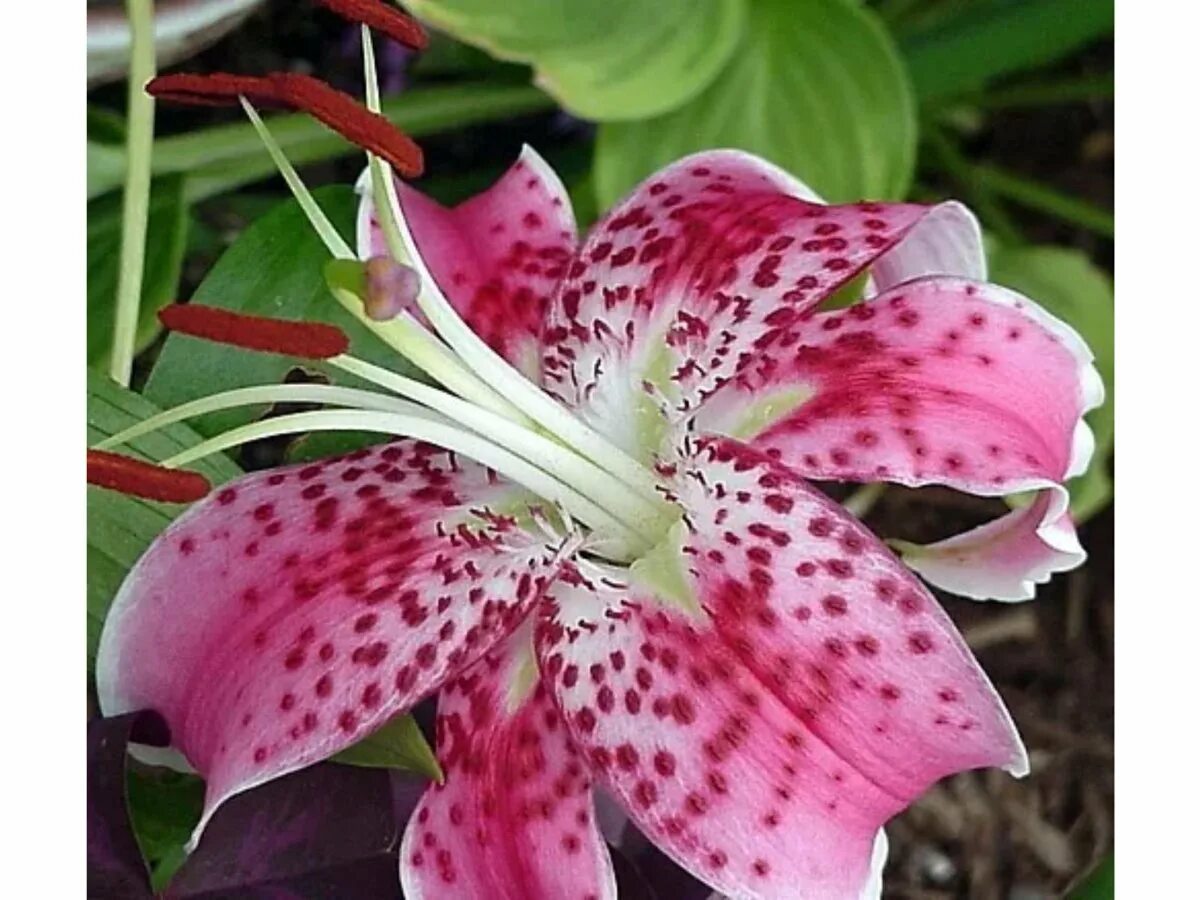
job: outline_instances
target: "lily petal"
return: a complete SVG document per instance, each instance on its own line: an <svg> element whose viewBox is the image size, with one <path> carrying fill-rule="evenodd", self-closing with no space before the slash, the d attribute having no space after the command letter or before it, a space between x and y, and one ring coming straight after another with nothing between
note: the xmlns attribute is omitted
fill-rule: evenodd
<svg viewBox="0 0 1200 900"><path fill-rule="evenodd" d="M687 523L655 557L634 567L635 582L624 589L594 578L558 580L541 603L536 640L539 658L572 733L603 783L619 798L642 830L695 876L735 898L794 896L855 899L878 891L879 828L932 783L953 772L994 764L1024 775L1026 755L1001 701L937 602L876 538L792 471L736 441L705 439L681 466L679 494Z"/></svg>
<svg viewBox="0 0 1200 900"><path fill-rule="evenodd" d="M397 194L419 250L445 295L466 322L498 352L532 378L538 374L539 341L548 301L564 275L576 244L576 226L569 198L558 176L532 148L525 146L518 161L490 188L453 208L447 208L398 179ZM359 182L360 202L357 230L358 253L364 259L389 253L374 213L368 170Z"/></svg>
<svg viewBox="0 0 1200 900"><path fill-rule="evenodd" d="M689 410L742 367L769 349L798 317L880 258L927 214L927 208L910 204L859 204L829 207L810 201L811 191L767 162L737 151L710 151L686 158L648 179L592 229L548 313L543 364L545 386L633 454L647 449L632 411L642 403L647 381L672 415Z"/></svg>
<svg viewBox="0 0 1200 900"><path fill-rule="evenodd" d="M1103 387L1090 352L1078 334L1025 297L998 286L958 278L930 277L907 282L849 309L817 314L780 342L781 353L764 357L717 393L697 417L697 427L731 434L772 452L809 478L849 481L891 481L911 486L941 484L981 496L999 496L1033 490L1053 491L1058 497L1036 506L1048 515L1039 522L1023 516L1024 533L1043 536L1041 553L1005 554L991 562L983 548L997 544L969 539L983 568L974 584L965 566L950 580L941 579L944 567L928 566L923 571L934 584L971 596L1011 599L1031 596L1025 583L1078 564L1084 558L1062 513L1063 482L1085 470L1095 443L1083 415L1103 402ZM1013 567L1022 558L1032 566L1024 573ZM1013 574L1012 581L996 581L1004 571Z"/></svg>
<svg viewBox="0 0 1200 900"><path fill-rule="evenodd" d="M877 260L870 271L876 292L882 292L904 282L930 275L958 276L979 281L987 280L987 266L980 225L971 211L961 203L948 201L931 208L928 214L918 222L899 244Z"/></svg>
<svg viewBox="0 0 1200 900"><path fill-rule="evenodd" d="M204 820L228 796L334 754L407 709L512 631L558 568L557 552L504 516L522 507L528 496L479 466L427 445L403 441L337 459L261 472L230 483L176 520L131 570L112 606L102 635L96 674L101 707L107 716L149 707L163 714L172 732L172 743L207 780Z"/></svg>
<svg viewBox="0 0 1200 900"><path fill-rule="evenodd" d="M534 900L570 897L617 898L616 885L608 850L596 824L588 770L571 743L554 704L539 678L528 627L442 688L438 706L438 753L447 781L429 787L407 828L400 852L402 888L407 898Z"/></svg>
<svg viewBox="0 0 1200 900"><path fill-rule="evenodd" d="M929 582L954 593L973 598L1012 601L1031 599L1035 595L1036 585L1047 582L1054 573L1074 569L1086 561L1086 553L1080 543L1068 510L1069 496L1065 488L1053 488L1039 492L1030 504L974 529L930 545L918 545L898 541L892 542L901 552L905 562Z"/></svg>

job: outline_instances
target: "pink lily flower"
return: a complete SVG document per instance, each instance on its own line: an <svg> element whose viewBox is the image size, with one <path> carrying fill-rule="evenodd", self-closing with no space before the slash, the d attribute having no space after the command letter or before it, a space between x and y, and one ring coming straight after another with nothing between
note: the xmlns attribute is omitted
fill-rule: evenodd
<svg viewBox="0 0 1200 900"><path fill-rule="evenodd" d="M975 221L962 206L870 203L826 207L779 169L743 153L719 150L687 158L648 179L580 241L562 183L530 149L489 191L448 210L402 183L371 183L359 216L358 257L394 255L393 225L420 280L418 306L447 344L403 344L461 396L416 384L341 354L329 361L421 404L348 388L290 386L349 408L258 422L197 449L194 456L266 433L317 428L369 429L408 438L334 459L251 474L211 495L178 518L131 571L108 616L95 673L105 714L152 707L168 720L175 749L208 781L204 822L227 797L337 753L429 695L438 695L437 750L446 781L431 785L403 837L399 873L406 897L615 898L613 869L593 811L593 788L603 787L652 841L696 877L731 897L877 898L886 848L883 825L941 777L988 765L1025 775L1028 758L1004 705L934 597L885 544L808 482L821 479L936 483L989 496L1036 490L1033 504L966 535L917 552L912 564L932 581L974 596L1011 597L1083 557L1066 514L1062 482L1086 463L1091 443L1081 415L1100 399L1090 353L1076 334L1025 298L985 282ZM873 296L847 309L821 313L819 303L861 272L870 272Z"/></svg>

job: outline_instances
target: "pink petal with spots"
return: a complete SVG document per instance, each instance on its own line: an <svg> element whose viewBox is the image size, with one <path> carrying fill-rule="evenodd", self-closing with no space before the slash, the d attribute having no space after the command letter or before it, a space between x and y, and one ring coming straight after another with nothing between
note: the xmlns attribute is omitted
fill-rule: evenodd
<svg viewBox="0 0 1200 900"><path fill-rule="evenodd" d="M931 275L948 275L983 281L987 276L986 258L979 222L966 206L951 200L935 206L906 236L903 241L876 261L871 270L875 292L882 292L904 282Z"/></svg>
<svg viewBox="0 0 1200 900"><path fill-rule="evenodd" d="M732 897L858 898L878 891L879 828L935 781L960 770L996 765L1024 775L1027 759L1009 716L945 613L918 580L867 530L792 472L738 441L707 439L682 465L676 488L689 525L678 537L678 577L638 567L630 587L610 587L584 570L577 579L568 569L541 602L536 637L539 658L577 744L583 749L599 780L617 795L642 830L691 873Z"/></svg>
<svg viewBox="0 0 1200 900"><path fill-rule="evenodd" d="M901 242L877 259L870 268L871 282L870 294L878 293L902 282L929 275L951 275L980 280L986 280L987 269L981 229L975 216L967 207L957 201L948 201L933 207L905 236ZM823 205L824 200L800 180L780 172L780 183L789 194Z"/></svg>
<svg viewBox="0 0 1200 900"><path fill-rule="evenodd" d="M407 898L526 900L570 898L616 898L616 884L606 845L597 828L587 767L573 747L553 701L539 680L528 628L523 630L444 687L438 701L438 756L446 776L445 784L430 786L407 827L400 854L402 887Z"/></svg>
<svg viewBox="0 0 1200 900"><path fill-rule="evenodd" d="M908 204L826 206L800 198L812 193L781 171L752 156L734 151L712 151L685 158L650 178L598 223L589 235L549 311L544 339L543 378L545 386L632 453L641 450L630 409L640 402L648 379L665 406L687 411L748 362L775 354L776 341L796 319L889 250L926 214L926 208Z"/></svg>
<svg viewBox="0 0 1200 900"><path fill-rule="evenodd" d="M1064 488L1053 488L1038 492L1033 503L977 528L940 542L923 546L897 542L906 563L930 583L949 591L972 598L1014 601L1034 598L1036 585L1047 582L1054 573L1075 569L1086 560L1086 553L1080 544L1068 511L1069 495Z"/></svg>
<svg viewBox="0 0 1200 900"><path fill-rule="evenodd" d="M480 467L428 445L400 442L337 459L254 474L226 486L176 520L132 569L113 604L101 640L96 673L101 706L106 716L150 707L165 715L174 745L207 780L205 820L228 796L331 755L407 709L510 632L558 569L556 551L518 529L511 519L486 513L488 506L514 508L527 496Z"/></svg>
<svg viewBox="0 0 1200 900"><path fill-rule="evenodd" d="M1034 555L1005 554L993 563L983 550L967 558L984 566L973 583L965 567L954 581L970 596L983 597L994 584L1004 600L1026 595L1025 582L1043 580L1047 566L1056 572L1083 560L1068 520L1061 520L1062 482L1086 469L1094 444L1083 415L1103 401L1103 389L1087 346L1073 330L1020 295L1001 287L956 278L932 277L908 282L850 309L816 315L781 342L789 351L746 368L737 381L726 385L696 417L699 428L733 433L775 453L809 478L856 481L892 481L911 486L942 484L977 495L996 496L1031 490L1058 491L1059 498L1040 523L1025 517L1025 533L1041 537L1045 546ZM1023 557L1033 568L1002 585L993 579ZM745 411L763 409L780 396L779 416L756 418ZM988 540L981 548L1004 546Z"/></svg>
<svg viewBox="0 0 1200 900"><path fill-rule="evenodd" d="M518 161L489 189L449 210L403 182L397 181L398 196L418 247L443 292L469 326L510 362L536 378L540 335L549 299L563 277L576 244L576 226L566 189L547 163L531 147L525 146ZM374 205L368 191L361 201L357 227L359 256L365 258L389 253L374 217ZM369 182L365 179L359 183L361 192Z"/></svg>

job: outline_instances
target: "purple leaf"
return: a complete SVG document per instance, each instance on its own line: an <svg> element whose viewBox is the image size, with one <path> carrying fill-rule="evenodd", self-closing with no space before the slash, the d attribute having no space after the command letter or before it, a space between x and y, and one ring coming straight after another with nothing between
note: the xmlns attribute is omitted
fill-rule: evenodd
<svg viewBox="0 0 1200 900"><path fill-rule="evenodd" d="M627 895L635 900L707 900L713 893L712 889L693 877L663 853L630 822L623 831L619 848L615 848L612 856L618 880L619 896L624 900Z"/></svg>
<svg viewBox="0 0 1200 900"><path fill-rule="evenodd" d="M131 827L126 802L126 750L131 738L147 743L163 743L165 725L155 713L141 712L104 719L96 719L88 724L88 775L87 810L88 832L88 896L99 900L152 898L147 867Z"/></svg>
<svg viewBox="0 0 1200 900"><path fill-rule="evenodd" d="M320 763L234 797L221 807L205 830L199 845L171 883L169 896L180 898L267 900L334 898L343 899L400 897L396 853L402 830L424 787L423 780L388 771Z"/></svg>

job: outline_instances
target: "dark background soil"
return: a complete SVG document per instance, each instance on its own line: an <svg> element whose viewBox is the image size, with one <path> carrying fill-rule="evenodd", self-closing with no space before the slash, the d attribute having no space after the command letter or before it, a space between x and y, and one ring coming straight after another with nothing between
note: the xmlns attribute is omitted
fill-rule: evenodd
<svg viewBox="0 0 1200 900"><path fill-rule="evenodd" d="M892 846L884 896L925 900L1048 900L1070 890L1113 846L1113 517L1111 508L1084 525L1081 537L1091 556L1087 566L1040 588L1037 602L1011 605L983 604L946 597L942 599L1006 701L1028 745L1033 774L1020 782L996 771L969 773L944 781L888 826ZM963 145L969 157L1025 174L1107 208L1112 208L1113 114L1111 101L993 112ZM275 0L232 35L187 65L191 71L225 69L249 74L283 68L315 72L352 90L357 85L359 64L355 49L328 37L345 33L337 19L290 0ZM566 170L568 184L587 167L589 126L557 113L530 117L422 141L431 168L448 175L498 172L514 157L522 141L530 141ZM987 502L937 489L914 491L891 487L867 518L879 533L923 541L939 538L988 518L996 509ZM262 199L284 195L280 185L267 182L234 196L207 202L197 211L198 226L219 236L218 243L195 243L185 274L185 297L226 242L263 207ZM1111 272L1112 243L1082 229L1013 207L1009 209L1026 239L1078 247ZM1058 76L1112 71L1112 44L1092 46L1054 70ZM304 171L309 184L353 180L360 163L356 160L323 164ZM191 127L227 114L161 109L159 131ZM945 196L955 193L955 185L922 160L922 187ZM123 86L111 86L94 95L99 101L121 106ZM508 68L488 77L526 79L524 70Z"/></svg>

